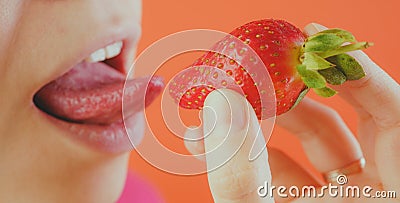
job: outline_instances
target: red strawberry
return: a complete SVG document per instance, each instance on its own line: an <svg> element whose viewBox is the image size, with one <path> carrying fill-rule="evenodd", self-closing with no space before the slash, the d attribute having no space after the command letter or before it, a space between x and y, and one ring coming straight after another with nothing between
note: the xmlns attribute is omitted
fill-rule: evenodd
<svg viewBox="0 0 400 203"><path fill-rule="evenodd" d="M268 107L261 105L261 99L267 91L264 76L262 76L263 70L257 69L260 65L254 55L257 54L265 66L272 80L275 91L276 101L276 114L279 115L288 111L301 99L310 88L314 89L317 94L326 97L334 95L335 91L325 86L327 82L334 85L341 84L347 80L353 80L360 79L365 75L360 65L351 57L344 52L365 48L371 45L366 42L357 43L354 37L349 32L338 29L327 30L307 38L299 29L287 22L282 20L265 19L248 23L236 29L218 43L207 53L201 57L187 69L175 76L170 86L170 94L178 102L181 107L191 109L201 109L206 97L211 91L221 88L228 88L243 92L245 96L254 109L259 119L266 118ZM347 42L354 44L342 45Z"/></svg>

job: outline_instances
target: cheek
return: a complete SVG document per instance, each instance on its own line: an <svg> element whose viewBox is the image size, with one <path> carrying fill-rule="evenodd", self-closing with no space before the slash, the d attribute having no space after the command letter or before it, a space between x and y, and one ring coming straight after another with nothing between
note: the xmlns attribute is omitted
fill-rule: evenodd
<svg viewBox="0 0 400 203"><path fill-rule="evenodd" d="M16 97L18 91L13 88L9 88L11 83L15 83L15 81L9 79L8 63L15 53L11 51L9 51L12 46L13 38L18 31L18 26L19 20L22 15L24 9L23 0L0 0L0 98L8 98L2 100L1 110L0 121L3 125L0 125L0 130L7 129L7 124L10 120L10 115L13 115L12 108L8 108L15 103L14 97ZM2 134L0 131L0 135Z"/></svg>
<svg viewBox="0 0 400 203"><path fill-rule="evenodd" d="M134 9L135 19L139 19L137 20L141 21L142 11L142 1L140 0L134 0Z"/></svg>
<svg viewBox="0 0 400 203"><path fill-rule="evenodd" d="M23 3L22 5L22 0L0 0L0 37L0 64L2 64L4 60L5 55L6 55L5 51L6 51L8 47L14 32L19 18L22 13ZM0 66L1 71L3 66Z"/></svg>

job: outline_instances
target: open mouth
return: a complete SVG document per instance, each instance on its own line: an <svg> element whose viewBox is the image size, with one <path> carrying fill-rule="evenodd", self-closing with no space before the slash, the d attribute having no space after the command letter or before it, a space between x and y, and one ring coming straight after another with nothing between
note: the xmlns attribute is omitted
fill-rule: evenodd
<svg viewBox="0 0 400 203"><path fill-rule="evenodd" d="M115 123L122 123L123 117L127 119L139 112L143 111L144 107L152 102L156 96L160 93L164 86L161 78L156 76L132 79L126 80L126 71L122 67L124 63L123 50L123 42L119 41L97 50L84 60L78 63L63 75L47 84L38 91L34 96L33 100L35 105L42 111L51 116L68 123L89 125L94 126L111 126ZM124 105L128 107L124 109L124 117L122 114L122 101L124 98Z"/></svg>

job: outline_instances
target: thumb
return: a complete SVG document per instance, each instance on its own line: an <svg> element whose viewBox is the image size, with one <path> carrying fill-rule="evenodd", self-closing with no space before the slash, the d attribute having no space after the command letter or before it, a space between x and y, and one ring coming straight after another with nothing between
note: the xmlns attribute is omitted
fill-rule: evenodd
<svg viewBox="0 0 400 203"><path fill-rule="evenodd" d="M273 199L269 197L259 197L258 192L259 188L267 183L271 183L270 169L268 163L268 155L265 148L259 157L254 160L250 161L249 157L254 141L257 137L257 142L262 141L265 147L265 141L257 136L259 129L258 120L250 105L245 98L233 91L225 89L219 91L215 91L209 94L205 102L203 113L204 130L204 140L209 184L214 199L216 203L227 202L273 202Z"/></svg>
<svg viewBox="0 0 400 203"><path fill-rule="evenodd" d="M317 33L328 29L328 28L322 25L315 23L311 23L306 26L305 25L304 31L308 36L313 35Z"/></svg>

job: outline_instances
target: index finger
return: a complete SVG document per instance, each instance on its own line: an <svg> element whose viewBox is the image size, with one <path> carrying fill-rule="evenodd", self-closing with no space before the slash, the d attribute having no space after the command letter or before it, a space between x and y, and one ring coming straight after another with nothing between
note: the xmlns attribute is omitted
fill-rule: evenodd
<svg viewBox="0 0 400 203"><path fill-rule="evenodd" d="M259 131L257 118L250 105L246 100L235 92L226 89L218 91L214 91L206 98L203 112L204 130L205 135L204 142L206 154L207 167L209 170L208 177L210 188L216 203L235 202L270 203L274 202L271 196L261 197L258 194L258 188L266 183L271 183L271 176L268 161L268 155L265 149L262 152L255 160L250 160L249 155L255 140ZM258 144L265 146L265 140L258 138Z"/></svg>
<svg viewBox="0 0 400 203"><path fill-rule="evenodd" d="M395 126L398 126L400 122L400 85L374 62L362 51L355 51L348 53L351 55L357 60L364 69L366 73L366 77L356 81L348 81L342 85L333 87L345 96L344 99L357 108L361 107L373 117L378 126L384 129L388 129ZM305 32L310 35L326 29L328 28L315 23L311 23L305 27Z"/></svg>

